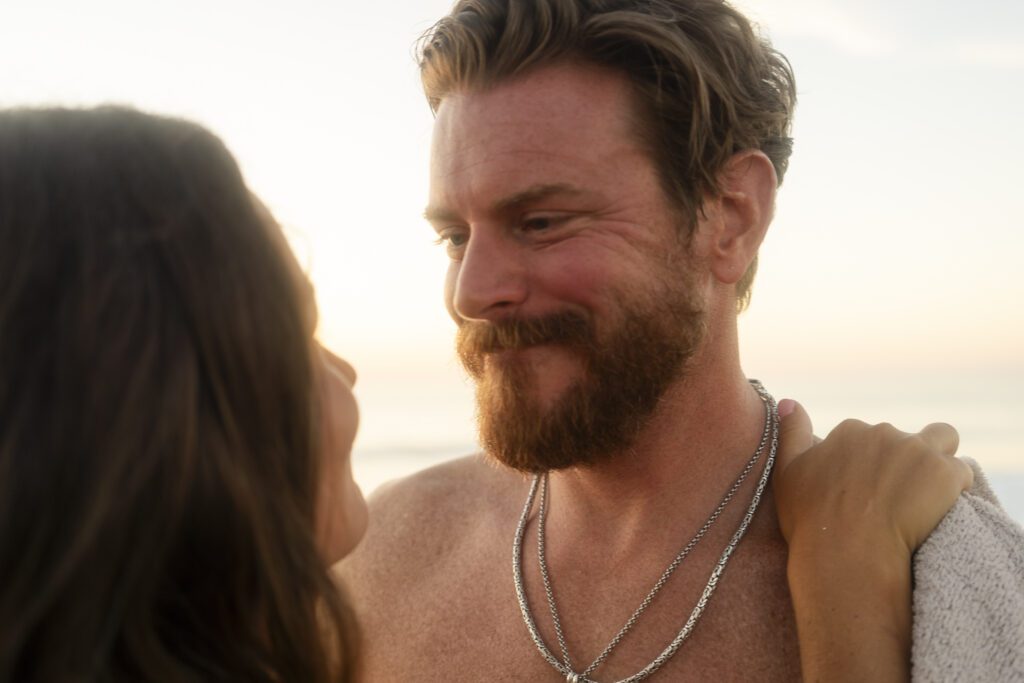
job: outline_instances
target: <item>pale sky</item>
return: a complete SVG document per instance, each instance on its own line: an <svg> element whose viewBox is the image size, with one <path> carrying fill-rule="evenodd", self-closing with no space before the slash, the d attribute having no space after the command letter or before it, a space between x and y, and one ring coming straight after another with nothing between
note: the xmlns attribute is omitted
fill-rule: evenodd
<svg viewBox="0 0 1024 683"><path fill-rule="evenodd" d="M909 377L993 377L1002 390L1024 384L1024 288L1019 261L1024 250L1024 128L1024 4L997 1L749 0L736 3L758 21L794 65L799 91L794 155L763 252L752 307L741 322L746 370L790 391L830 383L829 391L840 394L848 378L896 388ZM120 0L0 0L0 105L118 102L199 120L221 135L235 153L250 184L280 218L318 288L322 339L360 368L364 443L385 445L394 434L393 414L403 414L402 439L430 444L469 431L467 416L454 425L445 404L469 412L469 390L451 359L452 326L443 309L441 291L446 257L423 220L431 117L419 89L411 50L416 37L450 7L447 1L427 0L351 3L305 0L275 3L183 0L165 4ZM1009 409L994 418L1020 425L1024 403L1009 390Z"/></svg>

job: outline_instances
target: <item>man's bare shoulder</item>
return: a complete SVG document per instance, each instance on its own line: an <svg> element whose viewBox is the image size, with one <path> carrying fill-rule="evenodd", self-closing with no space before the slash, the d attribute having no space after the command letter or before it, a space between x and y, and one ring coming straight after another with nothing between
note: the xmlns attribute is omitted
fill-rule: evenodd
<svg viewBox="0 0 1024 683"><path fill-rule="evenodd" d="M479 513L493 513L496 503L524 485L525 477L493 463L482 454L474 454L439 464L385 484L376 490L369 500L370 515L389 531L389 536L400 535L405 531L418 532L423 525L442 521L449 525L472 524L479 519Z"/></svg>
<svg viewBox="0 0 1024 683"><path fill-rule="evenodd" d="M357 681L434 680L484 680L479 667L493 669L494 652L504 653L511 629L521 630L509 569L513 534L531 479L495 464L479 454L444 463L380 487L370 498L370 521L366 536L353 554L336 567L360 626L362 647Z"/></svg>
<svg viewBox="0 0 1024 683"><path fill-rule="evenodd" d="M473 543L498 520L507 520L511 509L522 503L529 482L525 477L491 462L481 453L443 463L380 486L368 500L370 519L366 535L354 553L337 567L347 584L361 587L368 583L385 585L423 578L424 567L440 566L445 559L458 554L459 548Z"/></svg>

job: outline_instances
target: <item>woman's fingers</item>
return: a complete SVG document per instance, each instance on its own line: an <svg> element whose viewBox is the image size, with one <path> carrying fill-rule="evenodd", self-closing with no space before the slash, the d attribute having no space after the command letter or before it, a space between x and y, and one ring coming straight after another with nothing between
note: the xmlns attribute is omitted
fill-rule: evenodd
<svg viewBox="0 0 1024 683"><path fill-rule="evenodd" d="M791 399L785 399L778 404L778 410L780 417L780 438L775 468L776 472L784 471L793 460L814 445L814 439L811 421L807 413L799 403Z"/></svg>
<svg viewBox="0 0 1024 683"><path fill-rule="evenodd" d="M929 424L922 429L918 435L931 446L945 455L953 456L957 451L959 444L959 435L956 429L947 423L938 422Z"/></svg>
<svg viewBox="0 0 1024 683"><path fill-rule="evenodd" d="M830 526L872 534L897 534L911 552L921 544L964 490L973 485L973 472L966 462L954 457L959 444L959 435L953 427L944 423L929 424L917 434L905 433L888 424L870 425L855 419L841 422L820 445L815 443L807 413L796 402L784 401L780 406L780 413L786 413L781 426L779 456L774 482L780 527L787 540L805 536L808 529Z"/></svg>

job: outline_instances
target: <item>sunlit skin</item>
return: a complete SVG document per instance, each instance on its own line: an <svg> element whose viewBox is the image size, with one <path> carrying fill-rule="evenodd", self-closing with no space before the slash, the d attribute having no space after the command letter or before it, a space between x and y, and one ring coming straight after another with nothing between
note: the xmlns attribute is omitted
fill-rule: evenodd
<svg viewBox="0 0 1024 683"><path fill-rule="evenodd" d="M764 422L763 408L739 367L736 349L734 284L753 257L768 222L775 181L770 163L759 153L744 154L734 162L742 169L724 197L708 202L688 259L680 258L677 215L663 196L653 165L630 132L631 99L627 83L619 74L568 63L486 91L452 95L442 103L436 121L427 216L453 257L446 288L448 307L456 321L535 315L568 308L588 315L600 330L617 319L624 293L657 291L669 267L689 268L706 306L708 333L685 383L674 384L629 452L594 471L570 470L552 478L552 503L548 519L549 560L554 574L574 577L561 590L571 648L582 658L595 656L648 590L651 577L625 568L662 565L679 549L679 529L698 528L756 446ZM405 545L404 555L434 539L452 552L433 559L413 556L381 573L382 554L365 565L382 582L402 566L418 570L399 579L416 610L444 622L417 632L424 653L447 642L460 642L460 654L450 670L422 669L418 644L407 659L386 660L396 644L378 630L382 619L391 624L404 618L398 614L359 612L367 631L367 681L394 678L472 680L498 671L517 672L510 680L547 680L552 672L522 636L522 624L510 590L506 553L516 509L526 494L522 477L472 461L459 461L446 470L443 499L431 498L440 481L396 495L415 501L441 523L416 530L418 541ZM753 600L741 578L719 594L720 611L710 613L689 652L700 654L670 663L666 676L710 671L733 644L738 609L743 623L761 624L740 638L756 643L744 652L782 680L798 669L796 650L778 639L794 629L785 594L785 547L771 516L764 515L750 532L760 557L737 557L734 572L755 572L764 601ZM646 646L626 649L612 658L605 676L630 675L648 661L679 617L673 605L690 603L738 519L733 509L692 558L703 569L682 574L639 626L636 635ZM538 398L553 402L582 372L575 358L558 348L529 349ZM412 519L393 509L371 519L368 538L403 537ZM471 614L441 607L458 594L458 601L491 606ZM526 563L532 603L542 605L535 565ZM379 593L373 586L360 596L358 583L352 587L356 602ZM429 589L444 570L446 590ZM498 651L488 645L496 641L509 644Z"/></svg>
<svg viewBox="0 0 1024 683"><path fill-rule="evenodd" d="M595 658L644 597L688 532L702 525L758 444L765 411L739 366L734 287L756 253L771 220L776 180L770 161L758 151L738 152L721 172L722 195L706 200L688 252L679 248L677 215L663 196L653 165L630 132L631 92L625 76L591 66L563 62L487 89L451 94L440 103L435 127L427 217L452 257L445 288L446 305L457 324L573 310L593 319L599 333L616 322L629 294L656 294L673 271L688 272L706 313L707 333L684 378L671 385L631 447L597 466L553 472L547 526L548 556L570 651L579 663ZM366 540L342 568L364 631L361 680L560 681L527 637L511 583L509 542L529 484L521 475L474 456L442 465L377 490ZM877 543L856 544L852 557L826 542L803 544L794 569L769 490L711 605L686 645L657 676L662 680L798 680L801 661L787 571L810 585L850 585L849 578L869 577L869 589L830 603L818 590L802 604L800 643L828 655L830 625L885 623L889 633L907 634L902 615L874 609L873 598L901 608L909 598L909 548L886 559L906 581L879 585L868 572ZM800 529L831 516L891 550L887 528L859 528L860 510L834 508L806 492L831 486L829 458L857 458L842 486L856 499L872 490L871 475L882 462L905 474L901 458L888 458L896 436L825 439L826 458L803 459L799 452L810 445L810 423L801 412L799 451L788 446L784 464L801 463L799 486L787 486L786 531L794 539L811 538ZM648 664L675 635L742 515L739 504L729 508L641 619L625 644L600 669L599 680L619 680ZM508 363L529 364L538 402L553 405L585 370L571 351L540 345L490 360L485 375ZM539 615L545 600L529 532L524 565L527 597ZM851 680L900 680L904 641L883 640L898 665L894 676L863 678L879 669L847 669ZM806 674L831 673L847 664L824 656ZM821 583L814 567L822 557L838 557ZM935 524L956 496L952 495L923 517ZM547 643L557 642L548 618L537 622ZM887 476L887 480L916 482L930 492L924 478ZM736 499L748 501L755 482L747 480ZM836 605L845 619L827 617Z"/></svg>
<svg viewBox="0 0 1024 683"><path fill-rule="evenodd" d="M315 532L318 546L326 564L331 566L352 551L363 537L367 527L367 507L363 494L353 478L351 457L352 448L359 424L359 413L353 390L356 380L356 371L349 363L321 345L314 337L319 318L314 288L294 257L276 220L262 201L253 194L254 206L262 217L269 237L278 247L291 272L299 298L299 304L310 339L314 376L315 395L311 397L317 408L321 457L316 504Z"/></svg>
<svg viewBox="0 0 1024 683"><path fill-rule="evenodd" d="M522 101L485 95L452 95L437 114L433 146L430 203L425 213L451 257L445 288L446 305L455 321L496 321L510 316L531 317L569 309L593 317L600 335L603 320L614 319L623 292L650 290L661 272L650 269L652 254L665 254L665 267L685 267L667 260L680 254L679 229L650 162L628 133L628 109L613 119L591 108L579 92L564 91L553 81L535 102L528 94ZM504 354L532 369L539 400L554 400L580 373L579 363L563 348L544 346ZM524 122L537 117L539 108L564 112L564 117L523 136Z"/></svg>
<svg viewBox="0 0 1024 683"><path fill-rule="evenodd" d="M351 365L328 350L317 345L319 364L319 395L321 402L321 437L323 456L320 475L321 483L318 501L317 536L326 564L333 564L352 551L364 535L367 525L367 507L361 491L353 478L351 456L352 446L358 427L359 418L358 407L352 390L357 376Z"/></svg>
<svg viewBox="0 0 1024 683"><path fill-rule="evenodd" d="M629 89L617 74L593 67L569 64L536 72L521 86L448 96L437 114L432 152L430 195L426 215L448 248L452 260L446 282L446 303L455 320L495 320L509 315L530 316L567 308L580 310L594 319L600 331L603 322L615 319L622 292L657 290L661 269L652 267L652 260L677 259L665 266L696 269L696 282L707 305L709 336L694 362L686 392L681 385L665 399L666 409L655 420L687 414L701 431L712 431L716 420L724 421L716 432L734 434L737 421L751 428L733 444L716 444L720 449L736 451L737 465L756 441L762 408L738 365L733 288L763 237L768 215L753 221L734 220L734 214L759 210L750 203L707 202L706 217L694 238L692 263L680 262L678 214L668 204L651 161L630 130L632 109ZM539 348L526 351L533 366L540 400L552 402L581 371L573 357L561 349ZM753 153L748 160L762 171L738 191L766 193L769 206L776 182L768 160ZM637 444L637 452L676 451L675 430L651 431L651 442ZM622 472L610 473L606 485L622 496ZM642 469L630 465L632 477L658 477L657 467ZM593 506L591 492L581 492L585 508ZM729 475L723 472L716 477L725 486Z"/></svg>

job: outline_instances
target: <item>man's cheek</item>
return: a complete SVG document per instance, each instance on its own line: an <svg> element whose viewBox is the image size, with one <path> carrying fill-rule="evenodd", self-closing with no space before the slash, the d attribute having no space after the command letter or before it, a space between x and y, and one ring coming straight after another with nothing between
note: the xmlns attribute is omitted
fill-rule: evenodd
<svg viewBox="0 0 1024 683"><path fill-rule="evenodd" d="M458 276L458 263L452 262L449 265L446 275L444 287L444 300L446 309L449 315L457 324L461 324L462 320L456 311L454 306L456 287Z"/></svg>

